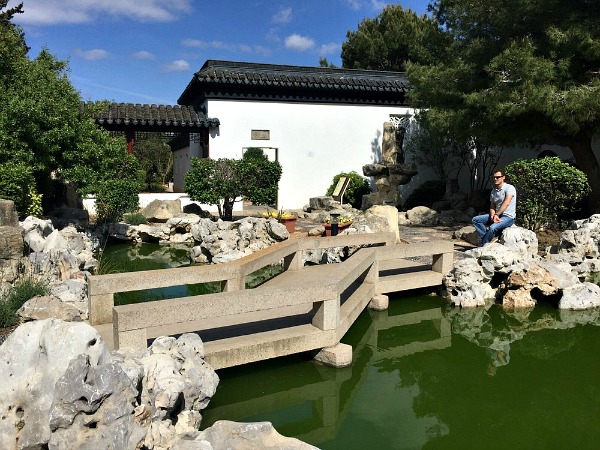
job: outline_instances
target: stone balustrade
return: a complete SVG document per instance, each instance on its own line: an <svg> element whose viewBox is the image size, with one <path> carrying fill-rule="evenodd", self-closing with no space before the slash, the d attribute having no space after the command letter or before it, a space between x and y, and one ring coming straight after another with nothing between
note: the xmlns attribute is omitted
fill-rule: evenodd
<svg viewBox="0 0 600 450"><path fill-rule="evenodd" d="M153 271L145 288L166 286L168 277L174 285L222 280L227 289L219 293L112 307L110 297L117 291L140 289L141 273L100 276L91 281L90 311L112 309L114 347L146 348L148 339L164 334L172 335L196 330L205 342L206 360L217 369L290 354L336 346L347 331L374 296L388 292L400 291L441 284L444 272L452 266L453 243L441 241L413 244L385 245L395 240L393 233L379 233L293 240L277 244L247 257L227 264ZM362 248L341 264L300 267L301 252L319 248L368 245L376 247ZM284 272L255 289L244 289L244 277L268 265L278 263L284 261ZM422 264L405 258L432 255L432 264Z"/></svg>

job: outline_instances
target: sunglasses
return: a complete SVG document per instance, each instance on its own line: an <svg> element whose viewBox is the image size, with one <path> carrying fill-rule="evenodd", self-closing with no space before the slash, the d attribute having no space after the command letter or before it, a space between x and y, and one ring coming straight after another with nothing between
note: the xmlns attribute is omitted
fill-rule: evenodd
<svg viewBox="0 0 600 450"><path fill-rule="evenodd" d="M494 179L498 179L503 178L503 176L493 176Z"/></svg>

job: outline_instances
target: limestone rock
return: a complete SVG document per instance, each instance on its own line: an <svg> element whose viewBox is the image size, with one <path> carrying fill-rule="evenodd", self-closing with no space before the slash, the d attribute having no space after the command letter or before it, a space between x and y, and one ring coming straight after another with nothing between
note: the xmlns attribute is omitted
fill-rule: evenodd
<svg viewBox="0 0 600 450"><path fill-rule="evenodd" d="M588 282L584 282L567 288L562 291L562 298L560 299L558 307L561 309L577 310L600 307L600 286Z"/></svg>
<svg viewBox="0 0 600 450"><path fill-rule="evenodd" d="M54 230L51 220L45 220L37 218L33 216L29 216L24 219L25 220L19 224L23 230L25 234L33 230L38 230L43 237L45 238L51 234Z"/></svg>
<svg viewBox="0 0 600 450"><path fill-rule="evenodd" d="M387 231L395 233L396 239L396 243L400 241L398 218L398 212L397 208L392 206L386 205L376 205L366 210L366 215L371 215L381 217L386 221L387 225L387 229L381 231Z"/></svg>
<svg viewBox="0 0 600 450"><path fill-rule="evenodd" d="M0 227L17 227L19 223L18 219L18 215L13 201L11 200L0 199Z"/></svg>
<svg viewBox="0 0 600 450"><path fill-rule="evenodd" d="M406 211L407 217L411 224L418 225L435 225L438 221L438 217L439 213L432 209L425 206L418 206Z"/></svg>
<svg viewBox="0 0 600 450"><path fill-rule="evenodd" d="M38 229L33 229L26 233L24 237L24 241L27 247L30 252L43 252L45 245L45 238Z"/></svg>
<svg viewBox="0 0 600 450"><path fill-rule="evenodd" d="M192 225L198 224L201 219L199 215L191 214L186 214L180 215L171 218L166 221L166 226L170 228L170 234L179 233L190 233Z"/></svg>
<svg viewBox="0 0 600 450"><path fill-rule="evenodd" d="M224 420L220 420L210 427L194 436L186 436L173 447L173 450L181 450L194 448L203 449L225 449L248 450L277 449L295 450L296 449L302 450L317 449L317 448L294 438L285 437L278 433L270 422L242 423L238 423ZM200 445L196 447L186 446L191 441Z"/></svg>
<svg viewBox="0 0 600 450"><path fill-rule="evenodd" d="M133 413L137 392L124 371L115 363L95 365L90 364L89 356L81 354L72 360L63 376L58 379L55 386L55 393L49 416L49 423L52 433L49 443L50 448L64 449L73 448L99 448L132 449L138 448L146 433L145 429L136 423Z"/></svg>
<svg viewBox="0 0 600 450"><path fill-rule="evenodd" d="M0 260L5 259L9 259L20 258L23 254L24 245L23 244L23 239L21 231L18 227L0 226Z"/></svg>
<svg viewBox="0 0 600 450"><path fill-rule="evenodd" d="M53 318L59 319L68 322L81 321L80 310L71 304L62 302L56 297L51 295L49 296L37 296L25 302L21 308L16 312L23 320L41 320Z"/></svg>
<svg viewBox="0 0 600 450"><path fill-rule="evenodd" d="M538 253L538 240L536 235L533 231L513 225L502 230L500 241L506 247L518 253L530 258L535 258Z"/></svg>
<svg viewBox="0 0 600 450"><path fill-rule="evenodd" d="M55 319L48 319L25 323L16 329L0 347L0 388L2 392L0 399L0 448L13 449L18 438L20 448L42 448L50 439L49 415L54 396L54 387L58 379L64 375L71 360L78 355L86 355L91 366L104 363L109 355L98 332L88 324L74 322L70 323Z"/></svg>
<svg viewBox="0 0 600 450"><path fill-rule="evenodd" d="M181 207L181 202L179 199L173 200L152 200L152 202L140 211L150 222L167 222L168 219L181 215L182 212Z"/></svg>
<svg viewBox="0 0 600 450"><path fill-rule="evenodd" d="M288 239L290 235L285 226L274 219L268 219L265 224L268 235L273 239L278 242Z"/></svg>
<svg viewBox="0 0 600 450"><path fill-rule="evenodd" d="M485 271L476 258L466 258L456 262L451 270L443 279L444 297L451 303L457 306L466 307L486 306L488 304L492 303L495 297L495 290L488 283L493 275Z"/></svg>
<svg viewBox="0 0 600 450"><path fill-rule="evenodd" d="M477 246L481 244L481 239L475 229L472 225L468 225L457 230L452 234L455 239L460 239L469 243Z"/></svg>
<svg viewBox="0 0 600 450"><path fill-rule="evenodd" d="M322 196L320 197L314 197L309 199L309 207L311 211L318 210L327 210L327 211L341 207L340 206L340 202L336 201L330 196Z"/></svg>
<svg viewBox="0 0 600 450"><path fill-rule="evenodd" d="M168 228L163 229L163 227L144 224L139 224L141 225L136 226L137 230L137 234L139 238L142 242L153 242L168 241L170 236Z"/></svg>

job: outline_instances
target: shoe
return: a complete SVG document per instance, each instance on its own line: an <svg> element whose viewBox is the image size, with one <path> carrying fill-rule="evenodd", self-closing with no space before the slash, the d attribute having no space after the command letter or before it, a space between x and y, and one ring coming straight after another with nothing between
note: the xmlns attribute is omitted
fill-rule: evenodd
<svg viewBox="0 0 600 450"><path fill-rule="evenodd" d="M494 236L490 241L489 243L494 243L498 241L498 237Z"/></svg>

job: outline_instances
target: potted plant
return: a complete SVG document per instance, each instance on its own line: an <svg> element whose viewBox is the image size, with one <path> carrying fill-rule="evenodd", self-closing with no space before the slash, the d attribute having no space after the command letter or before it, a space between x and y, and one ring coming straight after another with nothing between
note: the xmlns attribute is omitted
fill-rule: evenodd
<svg viewBox="0 0 600 450"><path fill-rule="evenodd" d="M325 223L323 223L325 230L324 236L332 236L332 223L337 223L338 227L338 232L350 226L353 222L351 218L344 216L340 216L336 218L327 219Z"/></svg>
<svg viewBox="0 0 600 450"><path fill-rule="evenodd" d="M279 211L275 210L269 210L261 215L266 218L273 218L284 225L285 225L286 229L291 233L295 231L297 216L289 212L285 212L281 208Z"/></svg>

